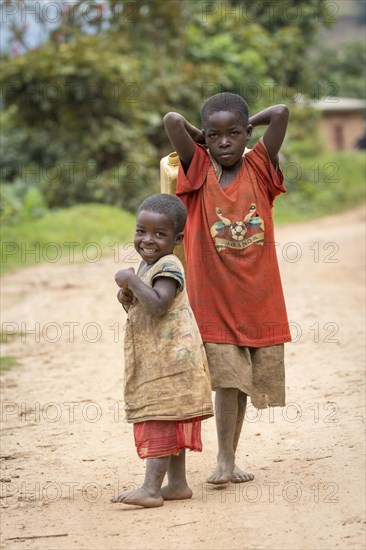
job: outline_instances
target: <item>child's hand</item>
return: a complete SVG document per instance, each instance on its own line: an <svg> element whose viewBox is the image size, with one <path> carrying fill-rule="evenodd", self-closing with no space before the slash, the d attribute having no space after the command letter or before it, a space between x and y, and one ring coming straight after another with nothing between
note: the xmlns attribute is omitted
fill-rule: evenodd
<svg viewBox="0 0 366 550"><path fill-rule="evenodd" d="M191 136L195 143L201 144L202 145L206 145L204 134L202 131L196 128L195 127L195 132L192 132Z"/></svg>
<svg viewBox="0 0 366 550"><path fill-rule="evenodd" d="M115 278L117 285L121 287L117 295L118 300L127 311L132 303L134 296L133 292L128 287L131 277L136 277L134 268L130 268L128 269L121 270L116 273Z"/></svg>
<svg viewBox="0 0 366 550"><path fill-rule="evenodd" d="M115 278L115 280L118 286L125 290L129 290L128 289L129 282L132 276L135 277L135 272L134 268L130 268L126 269L120 270L116 273Z"/></svg>
<svg viewBox="0 0 366 550"><path fill-rule="evenodd" d="M134 295L130 289L125 289L121 288L118 292L117 296L118 300L127 311L132 303Z"/></svg>

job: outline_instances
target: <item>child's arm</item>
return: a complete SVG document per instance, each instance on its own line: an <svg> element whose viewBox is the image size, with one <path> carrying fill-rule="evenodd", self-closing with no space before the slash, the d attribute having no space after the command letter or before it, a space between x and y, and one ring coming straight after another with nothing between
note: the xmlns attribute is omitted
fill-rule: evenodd
<svg viewBox="0 0 366 550"><path fill-rule="evenodd" d="M144 284L141 280L135 273L133 268L117 271L115 278L117 285L122 288L127 286L133 293L142 305L147 308L149 312L155 315L161 316L166 313L173 301L176 294L177 282L175 279L167 277L160 277L155 280L153 288L151 288Z"/></svg>
<svg viewBox="0 0 366 550"><path fill-rule="evenodd" d="M121 303L126 312L128 312L129 308L132 303L134 297L132 292L128 287L124 287L119 289L117 296L118 301Z"/></svg>
<svg viewBox="0 0 366 550"><path fill-rule="evenodd" d="M285 136L289 117L289 111L287 106L283 104L279 104L267 108L263 110L251 117L250 116L249 122L253 127L263 125L268 125L268 126L263 136L263 141L272 162L274 162L279 152Z"/></svg>
<svg viewBox="0 0 366 550"><path fill-rule="evenodd" d="M175 112L168 112L164 118L164 125L169 139L175 151L177 152L184 169L187 171L191 163L195 150L195 143L205 144L203 132L191 124L181 115Z"/></svg>

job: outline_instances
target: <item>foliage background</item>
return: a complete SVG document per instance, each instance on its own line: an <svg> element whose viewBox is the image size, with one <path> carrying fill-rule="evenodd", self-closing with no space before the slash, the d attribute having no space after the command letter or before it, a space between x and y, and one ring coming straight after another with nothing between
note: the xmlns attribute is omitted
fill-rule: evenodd
<svg viewBox="0 0 366 550"><path fill-rule="evenodd" d="M85 202L100 202L115 205L133 211L142 198L159 190L159 160L171 150L161 121L168 110L178 110L199 127L199 107L209 95L226 90L241 94L247 99L252 113L275 102L285 102L291 106L291 123L284 149L285 158L291 160L299 142L314 155L321 152L322 146L315 130L317 114L304 106L299 108L300 100L316 100L329 92L329 84L336 94L358 97L364 92L362 61L366 53L360 41L353 41L332 55L326 47L314 50L319 34L336 23L340 16L333 3L322 0L279 1L270 3L266 0L246 1L205 2L148 0L136 2L75 0L73 4L59 0L60 10L54 9L55 2L25 2L21 0L4 0L3 19L8 24L10 50L2 55L1 167L3 215L9 220L17 218L17 212L39 215L47 208L63 207ZM29 21L46 36L36 47L29 45ZM355 10L356 21L362 22L362 9ZM42 4L38 11L33 11L36 4Z"/></svg>
<svg viewBox="0 0 366 550"><path fill-rule="evenodd" d="M362 152L328 154L318 130L319 113L310 104L330 95L363 98L365 94L365 46L362 38L365 30L365 3L352 0L275 0L225 0L221 1L161 0L67 0L4 0L1 5L2 30L0 125L0 196L3 271L44 260L42 253L52 242L62 252L69 242L77 240L79 253L91 242L113 254L115 243L132 241L135 207L148 195L159 191L159 160L172 150L161 121L169 110L179 111L193 124L200 126L199 110L206 98L217 92L230 91L245 96L252 113L274 103L285 103L290 106L291 118L288 133L282 149L282 164L288 193L276 201L276 222L294 221L336 212L364 201L365 160ZM250 143L259 137L261 129L257 129Z"/></svg>

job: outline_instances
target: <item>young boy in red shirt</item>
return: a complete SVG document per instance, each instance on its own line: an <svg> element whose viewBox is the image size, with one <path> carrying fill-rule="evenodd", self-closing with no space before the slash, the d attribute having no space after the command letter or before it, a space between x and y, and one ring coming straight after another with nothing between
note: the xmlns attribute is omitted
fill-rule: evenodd
<svg viewBox="0 0 366 550"><path fill-rule="evenodd" d="M235 455L244 419L248 394L255 408L285 405L284 344L291 340L275 249L272 215L273 202L276 196L285 191L282 173L279 168L277 157L285 135L289 115L287 105L272 106L249 118L247 103L241 96L225 92L210 97L201 108L202 131L193 126L181 114L170 112L164 118L165 129L180 160L176 195L186 204L189 213L184 238L188 294L205 346L211 375L212 389L216 391L215 404L218 450L217 467L207 481L214 484L251 481L255 476L236 467ZM267 125L263 136L250 151L244 154L253 126Z"/></svg>

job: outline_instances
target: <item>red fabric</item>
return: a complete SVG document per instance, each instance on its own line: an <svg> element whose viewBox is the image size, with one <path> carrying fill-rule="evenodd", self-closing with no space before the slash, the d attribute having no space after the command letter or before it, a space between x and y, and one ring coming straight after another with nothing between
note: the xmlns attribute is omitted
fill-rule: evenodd
<svg viewBox="0 0 366 550"><path fill-rule="evenodd" d="M134 435L137 452L140 458L155 458L167 456L181 452L185 447L193 451L202 452L201 431L201 417L197 417L192 419L181 421L158 421L154 420L137 423L134 423Z"/></svg>
<svg viewBox="0 0 366 550"><path fill-rule="evenodd" d="M188 296L204 342L223 343L254 347L269 346L291 341L275 248L272 217L272 208L275 197L285 191L282 172L274 168L263 143L259 141L245 156L235 180L224 190L219 184L207 151L204 147L197 145L193 160L186 175L180 164L176 193L187 206L189 214L185 230L184 244L187 263L186 267Z"/></svg>

